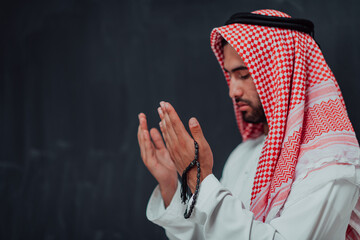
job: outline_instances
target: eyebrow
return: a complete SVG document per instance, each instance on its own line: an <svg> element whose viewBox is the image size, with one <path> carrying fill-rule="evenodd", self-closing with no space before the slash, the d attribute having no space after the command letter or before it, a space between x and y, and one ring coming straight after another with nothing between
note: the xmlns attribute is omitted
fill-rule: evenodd
<svg viewBox="0 0 360 240"><path fill-rule="evenodd" d="M249 69L245 66L241 66L237 67L233 69L231 69L231 72L235 72L239 70L247 70ZM229 72L225 67L224 68L225 72Z"/></svg>

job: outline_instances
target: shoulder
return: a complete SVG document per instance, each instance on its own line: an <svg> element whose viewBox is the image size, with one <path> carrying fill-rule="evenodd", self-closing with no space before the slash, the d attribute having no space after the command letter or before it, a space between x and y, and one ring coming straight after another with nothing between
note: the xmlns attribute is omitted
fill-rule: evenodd
<svg viewBox="0 0 360 240"><path fill-rule="evenodd" d="M291 188L291 191L288 200L290 202L295 199L300 198L307 195L319 190L330 183L341 182L346 185L352 186L357 189L360 184L360 168L350 164L328 164L308 172L308 174L301 178L295 178Z"/></svg>

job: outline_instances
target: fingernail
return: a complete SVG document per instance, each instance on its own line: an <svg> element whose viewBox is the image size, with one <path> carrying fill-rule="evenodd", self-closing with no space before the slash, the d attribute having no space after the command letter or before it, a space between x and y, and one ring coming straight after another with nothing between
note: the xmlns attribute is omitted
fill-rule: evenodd
<svg viewBox="0 0 360 240"><path fill-rule="evenodd" d="M159 125L161 129L162 127L162 122L160 120Z"/></svg>
<svg viewBox="0 0 360 240"><path fill-rule="evenodd" d="M170 107L169 103L165 103L165 107L168 111Z"/></svg>
<svg viewBox="0 0 360 240"><path fill-rule="evenodd" d="M195 118L191 118L189 123L191 127L196 127L198 124L197 120Z"/></svg>
<svg viewBox="0 0 360 240"><path fill-rule="evenodd" d="M160 104L160 105L163 109L164 105L164 101L161 101Z"/></svg>
<svg viewBox="0 0 360 240"><path fill-rule="evenodd" d="M163 113L160 107L159 106L158 111L159 115L163 115Z"/></svg>

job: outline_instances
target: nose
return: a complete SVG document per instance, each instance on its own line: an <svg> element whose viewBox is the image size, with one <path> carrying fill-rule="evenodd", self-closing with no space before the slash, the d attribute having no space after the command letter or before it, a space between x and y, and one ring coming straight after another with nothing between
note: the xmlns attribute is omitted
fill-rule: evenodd
<svg viewBox="0 0 360 240"><path fill-rule="evenodd" d="M243 90L241 86L240 87L240 83L235 80L231 78L229 84L229 94L230 98L234 98L237 97L241 98L243 94Z"/></svg>

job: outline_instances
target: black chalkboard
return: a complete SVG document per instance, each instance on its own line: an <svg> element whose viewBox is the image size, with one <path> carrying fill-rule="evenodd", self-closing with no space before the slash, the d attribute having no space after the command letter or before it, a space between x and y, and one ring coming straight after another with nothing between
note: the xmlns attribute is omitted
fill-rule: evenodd
<svg viewBox="0 0 360 240"><path fill-rule="evenodd" d="M228 97L228 90L217 62L210 48L209 37L212 28L219 26L234 12L270 8L284 11L295 17L307 18L315 22L315 36L341 87L355 131L360 134L359 96L360 36L360 2L327 0L314 1L276 0L242 1L236 0L211 1L195 0L191 1L107 0L78 1L59 0L55 1L6 1L0 9L1 14L0 119L0 239L165 239L163 229L147 221L145 214L147 201L156 183L141 162L136 136L138 112L146 112L151 126L159 125L156 109L160 100L171 101L185 122L192 116L197 116L214 153L215 165L214 174L220 178L223 165L230 152L241 140L236 127L231 101Z"/></svg>

